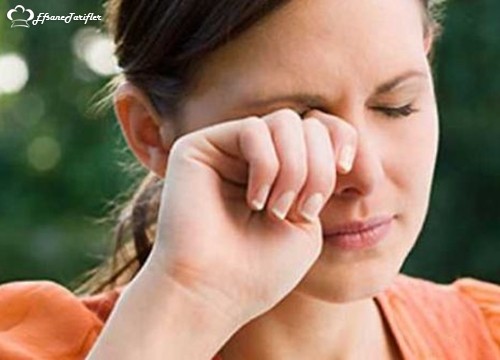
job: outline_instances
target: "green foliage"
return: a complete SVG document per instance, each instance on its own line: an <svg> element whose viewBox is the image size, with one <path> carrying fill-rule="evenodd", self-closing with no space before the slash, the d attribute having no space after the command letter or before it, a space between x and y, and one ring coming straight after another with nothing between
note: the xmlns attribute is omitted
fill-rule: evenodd
<svg viewBox="0 0 500 360"><path fill-rule="evenodd" d="M96 114L88 111L95 95L110 79L94 73L74 52L75 37L85 25L80 22L50 22L36 27L11 29L5 14L21 1L0 2L0 55L15 52L23 56L28 64L30 78L21 92L0 96L0 282L15 280L47 278L67 284L79 274L97 264L110 247L109 225L97 224L96 220L106 216L110 208L109 203L130 187L133 177L119 165L131 160L111 110ZM441 144L429 214L423 233L405 266L405 272L439 281L448 282L460 276L473 276L500 283L500 155L500 100L500 2L495 0L470 1L458 0L449 4L443 37L437 48L435 67L436 92L438 96L441 122ZM82 14L92 12L103 15L102 5L99 1L52 0L41 2L23 2L24 6L36 12L49 12L54 15L71 13ZM100 27L99 22L86 25Z"/></svg>
<svg viewBox="0 0 500 360"><path fill-rule="evenodd" d="M461 276L472 276L500 283L500 210L498 203L500 196L500 101L500 24L498 20L500 13L500 2L493 0L474 1L450 1L447 12L444 35L438 47L437 62L435 67L436 89L440 111L440 149L431 204L427 222L417 245L406 264L405 272L441 281L450 281Z"/></svg>
<svg viewBox="0 0 500 360"><path fill-rule="evenodd" d="M16 52L25 58L29 68L30 78L24 89L17 93L0 96L0 240L0 281L20 279L48 278L67 283L81 272L98 263L100 254L109 248L109 226L98 225L96 221L105 216L110 208L109 202L130 186L130 178L119 165L131 156L124 151L125 144L110 108L98 115L90 111L94 96L109 79L97 75L88 68L84 61L75 56L73 45L77 31L86 25L80 22L49 22L29 28L10 28L10 21L3 15L18 2L0 3L0 54ZM71 13L84 14L91 12L102 15L102 9L99 1L78 2L74 1L49 1L23 4L35 12L49 12L54 15ZM39 168L49 165L56 157L56 165L45 170ZM86 26L102 26L98 21ZM42 146L47 139L52 146Z"/></svg>

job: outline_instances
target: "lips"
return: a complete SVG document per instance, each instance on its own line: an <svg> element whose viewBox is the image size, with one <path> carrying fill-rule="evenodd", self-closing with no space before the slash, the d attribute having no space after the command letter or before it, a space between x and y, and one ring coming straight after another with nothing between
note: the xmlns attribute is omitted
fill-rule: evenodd
<svg viewBox="0 0 500 360"><path fill-rule="evenodd" d="M323 237L325 242L334 246L339 249L351 251L366 249L374 247L384 239L390 231L394 217L395 216L380 216L378 217L374 217L364 221L355 221L328 228L323 231Z"/></svg>
<svg viewBox="0 0 500 360"><path fill-rule="evenodd" d="M323 236L332 236L350 234L354 234L366 231L388 223L393 219L393 216L378 216L362 221L354 221L327 228L323 228Z"/></svg>

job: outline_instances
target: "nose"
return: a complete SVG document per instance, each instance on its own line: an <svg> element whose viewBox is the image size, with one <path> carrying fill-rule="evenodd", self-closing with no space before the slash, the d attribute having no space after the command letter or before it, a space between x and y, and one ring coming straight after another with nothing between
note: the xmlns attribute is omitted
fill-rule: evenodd
<svg viewBox="0 0 500 360"><path fill-rule="evenodd" d="M356 155L353 164L352 170L346 174L337 173L337 180L334 195L345 198L350 197L356 197L367 196L374 191L384 177L384 170L382 157L383 153L381 148L369 131L363 131L358 128L358 139Z"/></svg>

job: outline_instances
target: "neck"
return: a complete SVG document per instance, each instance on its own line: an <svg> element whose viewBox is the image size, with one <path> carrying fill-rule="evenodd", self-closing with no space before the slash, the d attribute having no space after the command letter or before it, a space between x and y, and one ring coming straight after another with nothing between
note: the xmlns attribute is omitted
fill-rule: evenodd
<svg viewBox="0 0 500 360"><path fill-rule="evenodd" d="M291 293L274 308L243 326L226 344L220 353L224 360L260 359L265 360L285 359L289 360L300 359L349 359L372 358L390 358L392 350L390 349L389 332L385 325L380 311L374 299L366 299L345 304L336 304L325 302L296 291ZM377 353L384 357L376 357Z"/></svg>

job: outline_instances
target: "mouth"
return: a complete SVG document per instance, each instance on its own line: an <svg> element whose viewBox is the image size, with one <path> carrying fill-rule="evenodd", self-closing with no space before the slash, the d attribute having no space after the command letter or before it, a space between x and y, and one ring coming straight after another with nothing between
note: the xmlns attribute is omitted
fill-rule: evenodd
<svg viewBox="0 0 500 360"><path fill-rule="evenodd" d="M343 250L358 250L370 248L375 246L383 240L392 227L394 216L380 216L361 221L355 221L338 225L334 227L323 230L323 237L326 244L332 245Z"/></svg>

